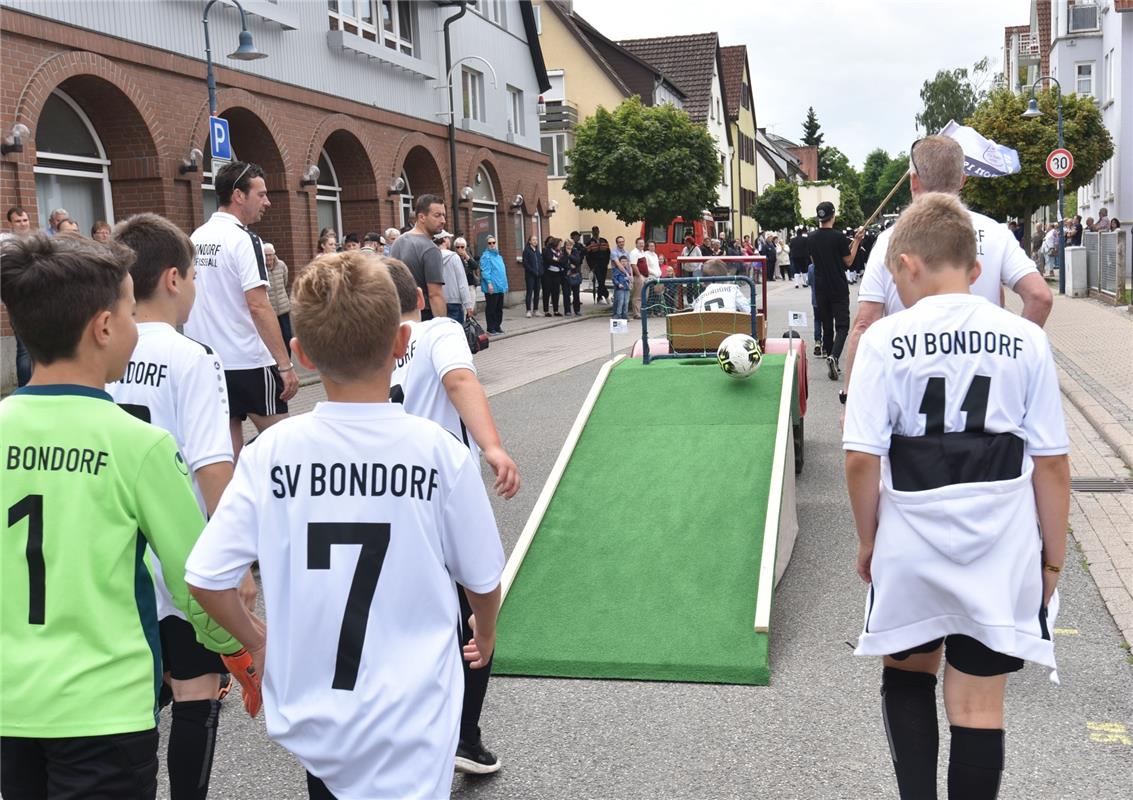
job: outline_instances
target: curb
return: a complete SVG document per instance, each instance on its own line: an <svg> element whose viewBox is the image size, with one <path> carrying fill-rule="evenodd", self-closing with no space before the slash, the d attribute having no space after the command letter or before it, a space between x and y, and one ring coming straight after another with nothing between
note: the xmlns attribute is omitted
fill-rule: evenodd
<svg viewBox="0 0 1133 800"><path fill-rule="evenodd" d="M1129 470L1133 472L1133 435L1098 403L1077 381L1063 372L1060 376L1060 386L1063 394L1081 413L1102 438L1114 451Z"/></svg>

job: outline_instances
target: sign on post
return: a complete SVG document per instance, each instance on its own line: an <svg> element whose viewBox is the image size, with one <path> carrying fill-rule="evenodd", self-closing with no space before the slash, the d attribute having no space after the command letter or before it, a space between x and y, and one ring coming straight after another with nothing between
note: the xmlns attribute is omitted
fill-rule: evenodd
<svg viewBox="0 0 1133 800"><path fill-rule="evenodd" d="M232 161L232 148L229 133L229 126L227 120L217 117L210 117L210 153L213 161Z"/></svg>
<svg viewBox="0 0 1133 800"><path fill-rule="evenodd" d="M1057 180L1061 180L1067 177L1073 169L1074 165L1074 159L1070 151L1065 148L1055 148L1048 156L1045 164L1046 170L1051 177Z"/></svg>
<svg viewBox="0 0 1133 800"><path fill-rule="evenodd" d="M808 328L807 315L806 311L796 311L793 310L789 311L788 326L794 328Z"/></svg>

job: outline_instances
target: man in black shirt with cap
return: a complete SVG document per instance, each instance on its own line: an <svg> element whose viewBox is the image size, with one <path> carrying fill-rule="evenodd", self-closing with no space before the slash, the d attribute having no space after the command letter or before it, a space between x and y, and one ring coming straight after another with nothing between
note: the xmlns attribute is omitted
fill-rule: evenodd
<svg viewBox="0 0 1133 800"><path fill-rule="evenodd" d="M851 241L833 227L835 219L835 206L826 200L817 206L816 214L820 227L807 237L808 254L815 267L815 286L817 309L823 332L823 350L827 355L828 376L831 380L837 381L840 373L838 362L847 338L850 321L849 308L849 290L845 271L854 261L865 230L859 228Z"/></svg>

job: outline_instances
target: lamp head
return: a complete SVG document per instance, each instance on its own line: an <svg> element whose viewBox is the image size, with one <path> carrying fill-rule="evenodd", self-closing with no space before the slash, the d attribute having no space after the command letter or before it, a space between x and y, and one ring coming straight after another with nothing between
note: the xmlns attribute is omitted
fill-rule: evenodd
<svg viewBox="0 0 1133 800"><path fill-rule="evenodd" d="M258 51L254 45L251 32L246 30L242 30L239 35L239 46L237 50L227 56L231 59L245 61L251 61L266 58L268 54Z"/></svg>
<svg viewBox="0 0 1133 800"><path fill-rule="evenodd" d="M1043 112L1039 110L1036 98L1033 96L1029 99L1026 111L1021 114L1021 117L1030 119L1033 118L1037 118L1043 116Z"/></svg>

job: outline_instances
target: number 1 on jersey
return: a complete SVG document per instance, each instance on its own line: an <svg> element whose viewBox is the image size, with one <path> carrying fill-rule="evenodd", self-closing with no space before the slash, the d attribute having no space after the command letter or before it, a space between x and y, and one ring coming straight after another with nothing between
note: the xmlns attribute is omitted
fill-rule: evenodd
<svg viewBox="0 0 1133 800"><path fill-rule="evenodd" d="M27 518L28 536L26 550L29 584L29 602L28 623L32 625L45 625L45 564L43 550L43 495L29 494L8 509L8 526L13 527L23 519Z"/></svg>
<svg viewBox="0 0 1133 800"><path fill-rule="evenodd" d="M362 545L346 603L338 644L332 688L353 691L357 680L370 609L390 541L390 525L386 523L313 523L308 524L307 568L314 570L330 570L332 545Z"/></svg>

